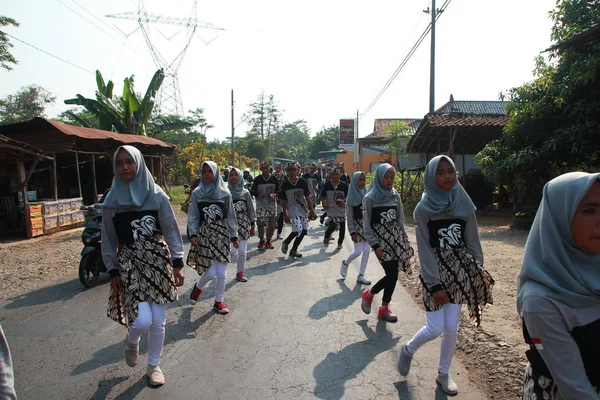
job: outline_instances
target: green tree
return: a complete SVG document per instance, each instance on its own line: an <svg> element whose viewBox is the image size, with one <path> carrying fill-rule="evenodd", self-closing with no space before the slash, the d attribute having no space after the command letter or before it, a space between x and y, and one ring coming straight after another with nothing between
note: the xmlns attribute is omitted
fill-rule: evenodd
<svg viewBox="0 0 600 400"><path fill-rule="evenodd" d="M15 95L10 95L0 100L0 123L5 124L20 122L28 120L37 117L45 117L45 111L48 106L54 102L56 98L47 90L40 86L34 84L21 88Z"/></svg>
<svg viewBox="0 0 600 400"><path fill-rule="evenodd" d="M324 126L315 136L311 138L309 146L309 153L311 159L319 159L322 155L319 153L323 151L328 151L337 148L339 144L339 126L334 125L326 128Z"/></svg>
<svg viewBox="0 0 600 400"><path fill-rule="evenodd" d="M397 162L396 168L400 167L402 158L406 156L406 147L413 133L413 128L401 121L396 121L392 120L384 129L384 133L389 141L386 145L389 151L396 154Z"/></svg>
<svg viewBox="0 0 600 400"><path fill-rule="evenodd" d="M71 125L80 126L90 128L95 128L99 130L98 121L94 114L85 109L72 108L61 113L55 117L53 119L59 122Z"/></svg>
<svg viewBox="0 0 600 400"><path fill-rule="evenodd" d="M600 166L600 44L596 43L585 51L573 47L564 49L556 48L549 52L549 61L539 56L536 60L534 81L512 89L505 95L508 99L507 111L510 118L500 138L489 143L477 156L477 161L488 178L495 180L498 176L511 184L516 208L521 204L530 204L534 210L541 196L541 187L547 180L567 170ZM595 25L600 18L600 0L561 0L550 14L554 22L551 38L559 43Z"/></svg>
<svg viewBox="0 0 600 400"><path fill-rule="evenodd" d="M276 153L281 149L285 149L289 155L289 158L294 159L302 163L307 162L310 158L310 140L309 129L305 120L298 120L293 122L284 124L275 134L273 139L273 148Z"/></svg>
<svg viewBox="0 0 600 400"><path fill-rule="evenodd" d="M250 104L250 110L243 116L249 127L247 132L247 136L258 136L265 141L266 155L268 158L272 152L271 146L274 133L278 130L282 113L273 95L267 95L263 92L258 96L256 101Z"/></svg>
<svg viewBox="0 0 600 400"><path fill-rule="evenodd" d="M10 71L13 69L11 64L18 64L18 62L10 52L9 49L15 46L10 42L8 35L0 28L0 67ZM19 27L19 23L13 19L5 16L0 16L0 27L3 27L11 25L15 27Z"/></svg>

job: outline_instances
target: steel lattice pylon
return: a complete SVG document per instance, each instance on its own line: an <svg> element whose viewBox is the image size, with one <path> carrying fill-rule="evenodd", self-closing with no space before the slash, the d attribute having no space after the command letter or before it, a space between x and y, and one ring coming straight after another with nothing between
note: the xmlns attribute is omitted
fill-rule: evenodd
<svg viewBox="0 0 600 400"><path fill-rule="evenodd" d="M173 17L148 13L145 9L143 0L139 0L138 11L116 14L107 15L107 17L137 21L152 55L152 57L157 67L163 69L165 74L165 78L158 94L156 101L156 106L162 113L182 115L184 111L181 98L177 74L197 28L203 28L219 30L224 29L210 23L198 21L196 14L197 4L194 0L191 16L187 18ZM165 59L151 41L148 30L149 23L155 23L184 26L186 27L187 35L186 44L179 54L170 63Z"/></svg>

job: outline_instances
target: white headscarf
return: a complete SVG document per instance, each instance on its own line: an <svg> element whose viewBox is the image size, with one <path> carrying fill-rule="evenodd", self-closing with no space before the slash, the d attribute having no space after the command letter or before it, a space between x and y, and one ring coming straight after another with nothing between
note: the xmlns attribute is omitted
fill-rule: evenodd
<svg viewBox="0 0 600 400"><path fill-rule="evenodd" d="M136 148L132 146L126 145L118 148L114 155L113 161L114 177L111 189L103 203L103 207L116 208L131 208L148 207L152 209L158 207L161 201L168 198L162 189L155 182L150 172L146 166L142 153ZM116 164L118 155L123 150L130 154L134 161L137 167L137 172L133 179L127 182L120 178L117 172Z"/></svg>
<svg viewBox="0 0 600 400"><path fill-rule="evenodd" d="M548 296L574 308L583 308L591 306L596 308L600 306L600 254L588 254L578 248L572 235L571 226L572 219L580 203L595 182L600 180L600 173L591 174L582 172L573 172L559 176L546 184L543 191L543 197L535 218L526 244L522 267L518 276L517 289L518 293L517 304L518 311L522 315L524 301L527 296L534 295Z"/></svg>
<svg viewBox="0 0 600 400"><path fill-rule="evenodd" d="M221 199L227 197L231 197L231 194L226 184L219 173L218 165L212 161L207 161L202 164L200 175L201 182L194 191L197 199ZM208 183L204 182L202 179L202 168L206 165L210 167L214 175L213 181Z"/></svg>
<svg viewBox="0 0 600 400"><path fill-rule="evenodd" d="M234 199L238 199L242 197L244 193L249 191L245 187L245 181L241 173L240 169L233 167L229 173L229 178L234 170L237 172L239 178L237 183L235 185L231 183L230 179L228 178L227 186L231 194Z"/></svg>
<svg viewBox="0 0 600 400"><path fill-rule="evenodd" d="M365 197L370 199L376 202L381 203L391 200L395 198L399 198L399 195L397 191L393 186L389 189L383 187L383 178L386 173L391 169L396 172L394 167L387 163L382 163L377 169L375 175L372 180L368 191Z"/></svg>

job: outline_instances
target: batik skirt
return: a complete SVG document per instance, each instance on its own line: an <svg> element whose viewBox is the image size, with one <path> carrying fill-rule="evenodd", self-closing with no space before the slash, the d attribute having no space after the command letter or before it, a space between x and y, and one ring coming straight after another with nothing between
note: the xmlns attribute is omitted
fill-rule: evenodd
<svg viewBox="0 0 600 400"><path fill-rule="evenodd" d="M398 224L374 224L372 225L375 235L377 236L380 247L382 248L384 253L383 257L379 259L380 263L396 260L398 261L398 269L408 275L412 275L411 260L414 255L414 251L410 244L408 237Z"/></svg>
<svg viewBox="0 0 600 400"><path fill-rule="evenodd" d="M229 263L231 250L228 228L225 221L220 220L213 222L202 224L196 233L198 241L198 246L191 246L187 259L187 264L201 275L209 268L211 264L218 263Z"/></svg>

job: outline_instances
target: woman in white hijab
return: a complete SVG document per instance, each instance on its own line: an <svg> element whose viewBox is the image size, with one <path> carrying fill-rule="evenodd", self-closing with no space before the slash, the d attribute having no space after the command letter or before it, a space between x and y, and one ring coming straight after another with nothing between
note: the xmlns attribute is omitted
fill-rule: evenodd
<svg viewBox="0 0 600 400"><path fill-rule="evenodd" d="M111 277L111 287L109 300L108 317L130 328L125 341L125 362L133 368L138 362L140 336L148 331L148 360L147 375L151 385L158 386L164 384L164 377L159 367L164 342L167 304L178 300L177 286L183 285L184 277L181 271L183 264L183 245L179 229L167 196L155 182L145 164L143 156L138 149L131 146L122 146L114 153L114 179L111 189L103 203L102 254L104 263Z"/></svg>
<svg viewBox="0 0 600 400"><path fill-rule="evenodd" d="M518 289L517 307L523 322L524 338L531 348L526 352L529 362L525 378L523 399L584 400L599 400L600 378L600 274L600 173L573 172L562 175L548 182L544 188L542 201L537 213L526 244L522 268L518 277Z"/></svg>

